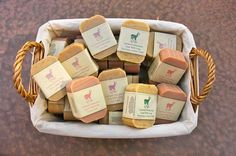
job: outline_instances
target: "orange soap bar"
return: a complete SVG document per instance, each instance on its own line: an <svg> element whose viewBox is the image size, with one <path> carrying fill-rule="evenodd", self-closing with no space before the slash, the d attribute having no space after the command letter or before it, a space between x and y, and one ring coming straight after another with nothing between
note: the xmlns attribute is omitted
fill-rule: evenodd
<svg viewBox="0 0 236 156"><path fill-rule="evenodd" d="M177 121L187 99L187 95L185 93L179 86L170 84L166 84L162 83L162 84L157 85L158 91L157 109L156 116L156 124L169 123Z"/></svg>
<svg viewBox="0 0 236 156"><path fill-rule="evenodd" d="M65 101L63 97L62 99L61 99L57 101L50 101L49 99L48 104L48 111L49 113L58 114L62 114L64 110L65 105Z"/></svg>
<svg viewBox="0 0 236 156"><path fill-rule="evenodd" d="M149 80L160 83L164 83L177 84L181 78L184 74L188 66L188 64L184 57L183 53L181 52L170 49L164 48L166 49L162 49L159 54L153 62L150 67L148 71Z"/></svg>
<svg viewBox="0 0 236 156"><path fill-rule="evenodd" d="M124 69L126 72L127 73L134 74L138 74L140 71L140 64L125 62L124 63Z"/></svg>
<svg viewBox="0 0 236 156"><path fill-rule="evenodd" d="M69 83L68 83L66 87L67 91L67 95L69 100L72 111L74 117L82 121L82 122L89 123L102 118L105 116L107 111L106 104L100 81L96 77L92 76L87 76L85 77L73 80Z"/></svg>
<svg viewBox="0 0 236 156"><path fill-rule="evenodd" d="M97 59L102 59L116 52L117 48L117 42L113 34L109 25L104 17L100 15L96 15L84 21L80 24L80 30L82 34L84 41L85 39L86 45L87 45L92 56Z"/></svg>

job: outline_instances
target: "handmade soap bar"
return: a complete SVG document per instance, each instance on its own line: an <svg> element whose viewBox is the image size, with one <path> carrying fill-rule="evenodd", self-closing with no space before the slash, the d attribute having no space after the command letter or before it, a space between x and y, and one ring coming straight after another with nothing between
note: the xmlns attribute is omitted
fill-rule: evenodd
<svg viewBox="0 0 236 156"><path fill-rule="evenodd" d="M67 46L69 42L68 38L56 38L52 40L50 46L48 55L52 56L56 56L57 55Z"/></svg>
<svg viewBox="0 0 236 156"><path fill-rule="evenodd" d="M147 58L150 58L148 59L153 58L154 58L153 54L154 48L154 44L155 32L150 32L149 37L148 45L147 50Z"/></svg>
<svg viewBox="0 0 236 156"><path fill-rule="evenodd" d="M122 62L119 58L118 58L116 54L113 54L111 55L107 58L108 62L108 67L109 69L116 68L122 68L123 70L124 66L123 60Z"/></svg>
<svg viewBox="0 0 236 156"><path fill-rule="evenodd" d="M160 83L164 83L177 84L185 72L188 66L187 62L184 57L183 53L181 52L170 49L165 48L160 51L160 53L153 62L148 71L149 80Z"/></svg>
<svg viewBox="0 0 236 156"><path fill-rule="evenodd" d="M138 128L148 128L152 126L155 122L156 115L157 97L157 93L158 91L155 85L142 84L140 83L138 84L130 84L126 87L124 103L123 111L123 115L122 119L124 124Z"/></svg>
<svg viewBox="0 0 236 156"><path fill-rule="evenodd" d="M87 45L92 56L97 59L101 59L106 57L116 52L117 48L117 42L113 34L109 25L106 21L104 17L100 15L96 15L86 20L80 24L80 30L85 41Z"/></svg>
<svg viewBox="0 0 236 156"><path fill-rule="evenodd" d="M140 64L134 63L124 62L124 69L126 72L127 73L134 74L138 74L140 71Z"/></svg>
<svg viewBox="0 0 236 156"><path fill-rule="evenodd" d="M100 71L108 69L108 60L104 59L100 60L96 60L96 62L99 67L99 69Z"/></svg>
<svg viewBox="0 0 236 156"><path fill-rule="evenodd" d="M63 113L63 116L64 120L69 121L70 121L79 120L77 119L73 116L72 111L70 107L69 101L67 97L65 97L65 105Z"/></svg>
<svg viewBox="0 0 236 156"><path fill-rule="evenodd" d="M65 87L68 82L71 81L71 78L59 61L58 61L56 57L52 56L47 56L47 57L32 65L31 72L32 77L36 82L44 94L46 98L52 101L57 101L64 97L66 95L66 91Z"/></svg>
<svg viewBox="0 0 236 156"><path fill-rule="evenodd" d="M142 63L145 58L147 50L149 37L149 29L150 31L149 25L143 22L131 20L127 20L122 24L119 39L117 52L117 56L118 56L120 60L135 63Z"/></svg>
<svg viewBox="0 0 236 156"><path fill-rule="evenodd" d="M177 121L186 101L187 97L186 95L181 88L176 85L166 84L163 83L158 85L157 86L159 92L158 95L157 107L156 118L156 124L168 123L172 122Z"/></svg>
<svg viewBox="0 0 236 156"><path fill-rule="evenodd" d="M110 111L108 112L107 112L106 116L103 118L99 120L99 124L104 124L117 125L121 125L122 123L122 111Z"/></svg>
<svg viewBox="0 0 236 156"><path fill-rule="evenodd" d="M107 109L105 100L102 88L100 81L96 77L92 76L87 76L85 77L73 80L67 84L66 88L67 90L67 94L70 104L72 111L74 117L86 123L89 123L96 120L103 118L106 114Z"/></svg>
<svg viewBox="0 0 236 156"><path fill-rule="evenodd" d="M111 69L102 71L99 75L98 78L101 82L102 87L105 98L107 104L108 110L112 111L117 110L121 110L123 107L124 94L125 88L128 84L128 83L125 71L119 68L115 68L117 69Z"/></svg>
<svg viewBox="0 0 236 156"><path fill-rule="evenodd" d="M58 114L62 114L64 110L65 105L65 101L64 98L61 99L57 101L54 101L48 100L48 105L47 106L48 108L48 112L51 113Z"/></svg>
<svg viewBox="0 0 236 156"><path fill-rule="evenodd" d="M74 40L74 43L80 43L85 45L86 47L86 44L83 38L78 38Z"/></svg>
<svg viewBox="0 0 236 156"><path fill-rule="evenodd" d="M135 83L139 83L139 75L127 75L128 83L128 84Z"/></svg>
<svg viewBox="0 0 236 156"><path fill-rule="evenodd" d="M88 49L85 49L83 44L79 43L72 43L72 44L66 47L59 55L58 59L71 77L74 78L78 78L91 75L96 76L98 75L98 67L97 65L90 56L87 50Z"/></svg>

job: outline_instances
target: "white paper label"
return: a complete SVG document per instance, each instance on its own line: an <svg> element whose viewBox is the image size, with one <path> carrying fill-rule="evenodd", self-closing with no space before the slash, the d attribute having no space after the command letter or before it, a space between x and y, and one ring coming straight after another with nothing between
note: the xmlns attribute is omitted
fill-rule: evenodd
<svg viewBox="0 0 236 156"><path fill-rule="evenodd" d="M69 100L73 115L77 118L81 118L99 111L104 109L106 108L106 104L102 89L101 84L100 84L93 86L73 93L67 93L68 98Z"/></svg>
<svg viewBox="0 0 236 156"><path fill-rule="evenodd" d="M67 41L65 40L53 40L50 45L49 51L48 55L55 56L59 54L66 46L67 45Z"/></svg>
<svg viewBox="0 0 236 156"><path fill-rule="evenodd" d="M153 56L155 57L159 55L160 50L164 48L168 48L176 50L176 35L170 34L165 33L155 32L154 43L154 47Z"/></svg>
<svg viewBox="0 0 236 156"><path fill-rule="evenodd" d="M127 92L126 90L125 94L123 110L123 117L134 119L140 119L155 120L156 114L157 96L157 95L148 94L135 92Z"/></svg>
<svg viewBox="0 0 236 156"><path fill-rule="evenodd" d="M109 124L114 125L121 125L122 123L122 112L109 112Z"/></svg>
<svg viewBox="0 0 236 156"><path fill-rule="evenodd" d="M176 121L178 118L182 110L185 103L185 101L182 101L168 98L160 96L158 96L157 108L156 117L156 118L161 119L169 120L174 121Z"/></svg>
<svg viewBox="0 0 236 156"><path fill-rule="evenodd" d="M34 75L33 74L33 78L37 83L44 94L46 98L48 98L65 87L67 83L71 80L72 80L71 78L66 71L59 61L56 62L50 65L38 73Z"/></svg>
<svg viewBox="0 0 236 156"><path fill-rule="evenodd" d="M134 54L139 55L146 56L147 48L149 37L149 32L147 31L145 31L134 29L123 27L121 27L120 35L119 40L118 47L118 51L120 51Z"/></svg>
<svg viewBox="0 0 236 156"><path fill-rule="evenodd" d="M77 78L85 76L88 76L98 71L98 68L94 62L91 58L87 50L88 49L86 49L81 52L80 52L72 57L68 59L62 63L63 66L71 77L74 78L76 77Z"/></svg>
<svg viewBox="0 0 236 156"><path fill-rule="evenodd" d="M88 30L88 31L82 33L83 38L85 41L88 47L91 54L94 55L113 46L117 44L117 42L114 36L108 23L106 22L104 23L99 25L93 28Z"/></svg>
<svg viewBox="0 0 236 156"><path fill-rule="evenodd" d="M119 78L110 80L102 81L101 82L101 83L103 90L107 105L109 105L123 103L124 99L124 95L125 89L128 84L127 79L127 77L123 77L125 78Z"/></svg>

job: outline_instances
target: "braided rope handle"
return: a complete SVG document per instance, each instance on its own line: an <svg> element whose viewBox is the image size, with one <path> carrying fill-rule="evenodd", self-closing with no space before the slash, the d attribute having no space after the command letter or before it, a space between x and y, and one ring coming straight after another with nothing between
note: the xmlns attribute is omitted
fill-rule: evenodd
<svg viewBox="0 0 236 156"><path fill-rule="evenodd" d="M192 90L191 97L191 101L193 105L200 105L205 99L212 88L215 80L215 73L216 69L214 61L211 55L206 51L202 49L200 49L192 48L192 49L189 56L190 56L191 61L190 64L190 69L192 77L191 86L191 92ZM206 61L207 65L208 72L207 81L204 86L202 90L198 96L198 92L197 94L198 89L196 89L198 86L197 74L197 68L195 64L194 66L194 61L197 57L198 56L199 56L203 58Z"/></svg>
<svg viewBox="0 0 236 156"><path fill-rule="evenodd" d="M44 48L42 43L40 43L32 41L27 41L17 53L15 60L15 62L13 66L13 80L14 86L19 94L28 102L31 104L33 104L37 96L37 92L36 94L31 91L32 90L27 91L23 85L22 80L22 64L24 59L26 55L30 50L34 48L34 55L43 51L44 51Z"/></svg>

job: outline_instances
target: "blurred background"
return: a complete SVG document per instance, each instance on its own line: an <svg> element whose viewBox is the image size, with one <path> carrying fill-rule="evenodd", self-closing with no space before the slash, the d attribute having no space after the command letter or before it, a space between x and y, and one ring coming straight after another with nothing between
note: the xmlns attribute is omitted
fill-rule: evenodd
<svg viewBox="0 0 236 156"><path fill-rule="evenodd" d="M167 0L163 1L155 0L80 0L75 1L55 0L48 1L44 0L39 1L35 0L0 0L0 156L54 155L58 156L73 155L148 155L189 155L196 155L233 156L236 152L236 121L235 117L236 111L236 57L235 53L236 45L236 0ZM30 118L29 108L24 100L17 93L12 84L12 67L16 53L25 42L31 40L35 40L38 28L49 20L56 19L81 18L93 16L95 14L100 14L106 17L115 18L135 18L154 19L158 16L163 20L178 22L187 26L193 34L197 47L202 48L210 52L215 60L217 66L216 79L213 90L200 107L198 127L190 135L166 138L117 140L111 139L89 139L69 137L57 136L40 133L33 127ZM25 84L27 84L29 77L30 62L31 58L29 53L25 61L23 69L23 75ZM200 85L202 86L206 80L207 74L207 70L205 62L200 59Z"/></svg>

